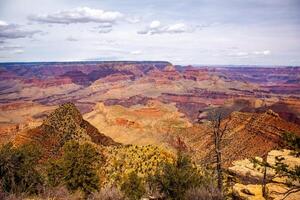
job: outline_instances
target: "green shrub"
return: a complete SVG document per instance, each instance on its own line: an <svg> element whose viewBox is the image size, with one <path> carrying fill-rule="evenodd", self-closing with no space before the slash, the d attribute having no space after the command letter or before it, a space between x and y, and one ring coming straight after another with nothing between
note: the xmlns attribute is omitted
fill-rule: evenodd
<svg viewBox="0 0 300 200"><path fill-rule="evenodd" d="M159 169L155 175L155 176L149 178L148 182L151 189L157 189L168 199L181 200L185 199L185 192L191 188L196 188L200 186L206 185L210 183L209 178L199 171L196 166L194 166L189 156L183 153L179 152L176 161L173 163L165 163L160 171Z"/></svg>
<svg viewBox="0 0 300 200"><path fill-rule="evenodd" d="M142 180L135 172L131 172L125 179L121 186L121 190L126 196L128 198L131 200L140 200L143 195L144 195L146 191Z"/></svg>
<svg viewBox="0 0 300 200"><path fill-rule="evenodd" d="M62 156L58 160L50 162L48 166L47 172L49 184L53 186L57 186L62 184L66 186L69 191L74 192L78 190L82 191L86 196L94 192L99 190L100 186L100 180L98 175L97 170L100 165L101 161L101 156L96 149L92 145L88 143L80 144L75 141L70 141L65 144L63 148L63 152Z"/></svg>
<svg viewBox="0 0 300 200"><path fill-rule="evenodd" d="M292 149L295 150L297 156L300 157L300 137L297 135L291 132L286 132L282 134L282 137L285 144Z"/></svg>
<svg viewBox="0 0 300 200"><path fill-rule="evenodd" d="M42 177L37 169L38 162L41 157L41 152L37 146L32 144L27 144L17 148L10 143L8 143L0 148L0 179L1 187L4 192L11 193L18 193L16 194L25 193L37 193L39 188L43 183Z"/></svg>

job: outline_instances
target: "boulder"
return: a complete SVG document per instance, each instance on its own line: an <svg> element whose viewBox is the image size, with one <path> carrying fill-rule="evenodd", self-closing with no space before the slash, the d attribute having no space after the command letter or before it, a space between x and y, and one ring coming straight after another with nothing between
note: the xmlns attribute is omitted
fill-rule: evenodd
<svg viewBox="0 0 300 200"><path fill-rule="evenodd" d="M248 184L250 185L245 185L238 183L233 186L233 194L237 199L244 200L261 200L265 199L262 195L262 190L260 185L256 185Z"/></svg>
<svg viewBox="0 0 300 200"><path fill-rule="evenodd" d="M268 193L268 197L269 197L274 200L282 200L285 196L286 193L290 188L283 184L279 183L270 183L266 185L266 186ZM299 200L300 198L300 192L296 192L289 195L284 199L286 200Z"/></svg>

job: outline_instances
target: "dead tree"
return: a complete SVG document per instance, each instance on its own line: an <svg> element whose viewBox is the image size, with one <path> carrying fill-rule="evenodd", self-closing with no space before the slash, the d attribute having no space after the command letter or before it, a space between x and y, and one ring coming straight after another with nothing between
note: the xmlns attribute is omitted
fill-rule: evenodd
<svg viewBox="0 0 300 200"><path fill-rule="evenodd" d="M266 166L267 160L267 155L264 155L263 158L263 163L265 163L263 167L265 168L263 168L263 172L262 187L262 194L264 198L267 198L266 183L267 185L267 164Z"/></svg>
<svg viewBox="0 0 300 200"><path fill-rule="evenodd" d="M230 110L222 108L218 108L218 109L211 110L208 114L208 120L210 121L211 131L213 141L214 145L215 159L216 168L217 176L217 182L219 191L222 192L223 188L223 180L222 159L222 144L224 140L224 136L227 135L228 131L228 119L227 121L223 120L231 114Z"/></svg>

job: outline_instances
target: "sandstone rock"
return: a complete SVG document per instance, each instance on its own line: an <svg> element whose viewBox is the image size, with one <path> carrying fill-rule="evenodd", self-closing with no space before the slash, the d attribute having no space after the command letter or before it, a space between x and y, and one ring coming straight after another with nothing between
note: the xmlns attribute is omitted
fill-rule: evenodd
<svg viewBox="0 0 300 200"><path fill-rule="evenodd" d="M233 187L233 195L237 198L243 200L261 200L265 199L262 195L262 190L260 185L245 185L237 183Z"/></svg>
<svg viewBox="0 0 300 200"><path fill-rule="evenodd" d="M259 166L255 167L253 162L248 159L243 159L245 160L241 160L235 161L233 162L233 166L228 168L229 172L230 172L236 176L240 177L244 180L249 180L251 183L251 179L253 181L258 181L262 179L263 175L263 168ZM259 158L257 159L261 160L261 158Z"/></svg>
<svg viewBox="0 0 300 200"><path fill-rule="evenodd" d="M267 184L266 186L268 193L268 195L271 199L276 200L281 200L285 197L285 193L287 192L289 188L286 185L278 183L269 183L271 184ZM296 192L298 193L293 193L289 195L284 199L286 200L299 200L300 198L300 192Z"/></svg>
<svg viewBox="0 0 300 200"><path fill-rule="evenodd" d="M276 164L276 157L279 158L285 158L282 161L282 163L287 164L290 168L294 168L295 166L300 165L300 158L292 155L292 151L290 150L285 149L281 150L274 150L269 152L268 154L268 158L267 159L269 164L274 165Z"/></svg>
<svg viewBox="0 0 300 200"><path fill-rule="evenodd" d="M249 200L262 198L261 191L261 187L260 183L263 177L263 168L259 166L255 166L249 159L240 160L233 162L233 166L228 169L231 173L240 178L240 181L245 184L238 183L234 185L233 190L234 195L241 199L245 199ZM267 171L267 177L272 178L273 182L266 185L266 189L269 197L275 200L280 200L284 198L285 194L290 188L284 184L288 181L288 177L279 177L273 178L273 175L275 175L275 170L268 168ZM282 161L283 163L288 165L289 168L294 168L296 165L300 165L300 158L292 155L292 151L284 149L282 150L274 150L269 152L267 158L267 162L272 165L276 165L276 158L284 158ZM300 192L289 195L284 199L291 200L295 200L300 199ZM253 180L258 182L254 185L246 185ZM296 182L292 182L295 186L300 184ZM262 161L261 157L256 159L259 161Z"/></svg>
<svg viewBox="0 0 300 200"><path fill-rule="evenodd" d="M262 189L261 185L256 185L248 184L250 185L245 185L238 183L233 186L233 193L236 198L243 200L261 200L265 199L262 195ZM300 192L294 193L291 194L286 197L285 196L285 194L289 189L286 185L278 183L270 183L266 185L266 189L268 197L269 198L273 200L281 200L285 197L285 200L299 200L300 198Z"/></svg>
<svg viewBox="0 0 300 200"><path fill-rule="evenodd" d="M267 114L271 115L275 117L279 117L279 115L270 109L266 111L266 115Z"/></svg>
<svg viewBox="0 0 300 200"><path fill-rule="evenodd" d="M257 165L259 164L254 165L253 162L248 159L243 159L245 160L239 160L232 162L233 166L228 168L229 172L239 177L241 177L244 181L247 180L251 182L252 181L257 181L262 180L263 176L263 170L262 166ZM283 158L282 162L288 165L292 170L296 165L300 165L300 158L292 155L292 151L284 149L282 150L274 150L269 152L267 158L267 162L272 165L274 166L276 163L276 157L279 158ZM271 177L275 175L275 171L272 169L268 168L267 171L267 177ZM273 179L273 181L277 182L282 183L286 182L286 178L283 177L279 178L278 177ZM262 161L262 159L258 157L256 158L258 161Z"/></svg>

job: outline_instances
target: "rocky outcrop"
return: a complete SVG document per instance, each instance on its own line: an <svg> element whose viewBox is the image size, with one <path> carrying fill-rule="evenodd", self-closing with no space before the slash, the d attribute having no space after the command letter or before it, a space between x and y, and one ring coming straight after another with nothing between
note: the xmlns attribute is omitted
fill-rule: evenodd
<svg viewBox="0 0 300 200"><path fill-rule="evenodd" d="M45 119L41 125L33 129L30 129L20 133L16 136L13 142L17 146L28 142L32 142L42 146L41 147L45 150L45 156L55 155L59 150L67 141L72 139L79 141L91 142L100 145L108 146L111 145L119 145L115 141L101 133L94 127L88 122L83 119L80 113L73 103L67 103L62 105L53 112Z"/></svg>
<svg viewBox="0 0 300 200"><path fill-rule="evenodd" d="M259 163L251 161L248 159L233 162L233 166L228 168L230 174L237 178L238 182L233 187L233 193L238 199L249 200L264 199L262 195L262 188L261 184L263 177L263 171L264 167L260 166ZM267 168L267 182L266 189L268 197L272 199L280 200L284 198L287 191L292 187L294 187L290 185L300 185L300 183L290 180L286 177L281 177L275 176L275 172L272 168ZM292 151L288 150L273 150L268 153L267 161L271 166L275 166L276 162L276 158L281 158L283 163L287 165L289 169L294 169L295 166L300 166L300 158L295 156ZM296 192L289 195L284 199L292 200L296 200L300 198L300 192ZM262 158L256 158L258 161L262 161ZM289 181L289 185L285 184Z"/></svg>
<svg viewBox="0 0 300 200"><path fill-rule="evenodd" d="M292 132L300 136L300 126L286 121L270 111L263 113L254 113L234 112L224 121L222 126L227 125L226 141L222 149L222 155L224 159L224 163L227 167L231 166L232 162L236 160L240 160L253 157L266 155L270 151L283 146L281 134L285 132ZM203 159L204 163L209 163L213 159L212 155L214 155L213 140L209 122L195 125L181 132L180 136L184 138L187 143L195 153L194 154L198 161ZM248 167L249 162L242 164Z"/></svg>

